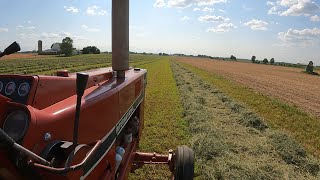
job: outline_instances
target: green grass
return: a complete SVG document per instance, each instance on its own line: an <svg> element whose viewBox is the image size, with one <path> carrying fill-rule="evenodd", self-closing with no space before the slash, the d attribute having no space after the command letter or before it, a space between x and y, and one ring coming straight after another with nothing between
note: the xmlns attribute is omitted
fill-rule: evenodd
<svg viewBox="0 0 320 180"><path fill-rule="evenodd" d="M215 86L222 91L227 95L237 101L245 104L251 109L261 116L268 125L275 129L285 132L295 139L305 147L309 153L320 156L320 123L319 119L317 119L302 111L296 107L289 105L278 100L267 96L248 88L237 84L232 81L228 80L223 77L211 72L206 71L192 66L191 65L183 64L184 67L198 75L204 80Z"/></svg>
<svg viewBox="0 0 320 180"><path fill-rule="evenodd" d="M187 144L187 125L182 116L183 110L180 101L180 96L174 79L172 73L169 62L169 57L162 57L161 60L141 66L142 68L146 68L148 70L148 74L145 105L145 124L139 150L141 151L162 153L167 154L169 149L174 149L179 145ZM130 179L169 179L170 175L170 172L166 166L148 165L136 171L136 174L131 174Z"/></svg>

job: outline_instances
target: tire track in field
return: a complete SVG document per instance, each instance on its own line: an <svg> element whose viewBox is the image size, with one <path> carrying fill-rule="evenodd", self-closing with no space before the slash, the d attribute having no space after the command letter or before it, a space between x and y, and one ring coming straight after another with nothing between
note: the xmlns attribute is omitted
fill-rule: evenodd
<svg viewBox="0 0 320 180"><path fill-rule="evenodd" d="M184 110L184 115L189 125L190 134L192 147L195 152L197 161L196 176L200 179L319 179L319 161L313 157L307 155L304 149L295 141L290 138L285 134L269 129L259 117L248 109L229 98L216 88L202 80L196 75L179 64L172 62L172 69L179 89Z"/></svg>

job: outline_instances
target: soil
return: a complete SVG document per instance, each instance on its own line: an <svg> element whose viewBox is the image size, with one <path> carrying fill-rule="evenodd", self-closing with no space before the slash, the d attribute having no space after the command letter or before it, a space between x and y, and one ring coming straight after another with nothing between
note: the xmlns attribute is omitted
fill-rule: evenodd
<svg viewBox="0 0 320 180"><path fill-rule="evenodd" d="M236 62L216 60L211 60L199 58L179 58L178 60L211 72L216 73L225 77L262 93L295 105L300 108L320 118L320 98L319 94L320 88L320 76L316 76L304 73L302 73L303 69L260 64L255 64L240 62Z"/></svg>
<svg viewBox="0 0 320 180"><path fill-rule="evenodd" d="M17 59L21 58L26 59L34 58L49 57L44 55L39 55L35 53L24 53L26 54L22 53L15 53L17 54L13 54L2 57L1 59Z"/></svg>

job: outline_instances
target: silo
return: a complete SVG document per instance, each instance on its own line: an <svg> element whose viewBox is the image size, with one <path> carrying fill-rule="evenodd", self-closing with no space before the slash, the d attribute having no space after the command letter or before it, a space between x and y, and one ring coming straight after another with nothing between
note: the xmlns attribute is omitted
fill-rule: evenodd
<svg viewBox="0 0 320 180"><path fill-rule="evenodd" d="M41 53L42 51L42 41L40 39L38 42L38 53Z"/></svg>

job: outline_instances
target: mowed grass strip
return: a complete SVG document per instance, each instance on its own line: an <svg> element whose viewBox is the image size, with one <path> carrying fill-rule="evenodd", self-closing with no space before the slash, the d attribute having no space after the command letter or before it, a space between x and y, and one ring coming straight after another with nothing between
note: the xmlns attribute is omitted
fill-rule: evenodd
<svg viewBox="0 0 320 180"><path fill-rule="evenodd" d="M320 168L318 160L312 156L306 154L305 150L296 141L289 137L284 133L275 131L267 126L260 117L246 107L227 96L213 85L207 82L203 81L201 77L188 70L181 65L172 62L172 67L177 84L180 91L181 99L184 109L184 116L189 125L190 144L195 153L197 163L195 175L195 179L291 179L319 179L319 172Z"/></svg>
<svg viewBox="0 0 320 180"><path fill-rule="evenodd" d="M311 153L319 157L320 155L320 120L313 117L299 109L298 108L262 94L251 89L238 84L221 76L211 72L180 62L184 67L200 76L204 80L212 84L225 93L225 94L239 102L246 104L249 108L256 112L259 116L263 118L266 123L271 127L285 132L295 139L305 147L309 153Z"/></svg>
<svg viewBox="0 0 320 180"><path fill-rule="evenodd" d="M146 91L145 108L145 125L139 147L139 151L163 153L167 154L169 149L174 149L179 145L187 144L187 126L182 116L183 109L180 102L180 97L169 63L169 57L162 57L161 60L141 66L141 68L144 68L148 70L147 81L148 82ZM135 174L130 174L130 179L169 179L170 175L170 172L167 166L151 165L147 165L141 169L137 170Z"/></svg>

